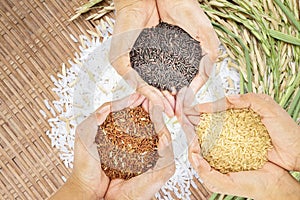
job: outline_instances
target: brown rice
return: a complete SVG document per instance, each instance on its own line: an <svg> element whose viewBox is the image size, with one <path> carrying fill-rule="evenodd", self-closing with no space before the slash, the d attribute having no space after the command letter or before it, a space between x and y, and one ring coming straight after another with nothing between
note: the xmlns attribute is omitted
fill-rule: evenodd
<svg viewBox="0 0 300 200"><path fill-rule="evenodd" d="M201 115L201 120L199 124L196 128L196 131L199 137L199 141L203 156L209 163L212 167L223 173L252 170L261 168L267 160L267 151L272 148L271 140L267 130L261 121L260 116L250 109L231 109L226 111L210 114L212 113L205 113Z"/></svg>

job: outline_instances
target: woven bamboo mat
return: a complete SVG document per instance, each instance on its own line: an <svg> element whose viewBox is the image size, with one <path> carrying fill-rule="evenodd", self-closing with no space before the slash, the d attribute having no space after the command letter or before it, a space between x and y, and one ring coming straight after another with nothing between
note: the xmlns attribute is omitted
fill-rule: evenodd
<svg viewBox="0 0 300 200"><path fill-rule="evenodd" d="M62 63L66 63L74 55L75 51L79 51L78 46L70 38L69 34L77 35L84 34L86 29L92 29L92 24L83 20L78 20L74 23L67 20L74 14L74 10L87 1L69 0L55 0L51 1L37 0L1 0L0 5L0 99L0 194L0 199L45 199L58 189L63 183L61 176L67 177L70 172L61 162L55 149L51 147L50 141L44 132L50 128L47 122L38 111L46 109L42 100L46 99L50 101L58 99L52 91L53 83L49 78L50 74L56 75ZM46 115L52 116L50 112Z"/></svg>
<svg viewBox="0 0 300 200"><path fill-rule="evenodd" d="M68 35L88 35L86 30L92 30L95 25L81 17L77 20L72 22L68 21L75 12L76 8L88 1L68 0L53 0L49 1L41 0L1 0L0 5L0 118L0 193L1 199L45 199L55 192L63 183L62 176L68 177L70 169L66 168L59 158L57 149L51 147L51 143L45 132L50 129L49 124L39 111L42 110L46 111L48 116L52 116L45 106L43 100L47 99L51 102L58 98L52 90L54 86L49 75L56 75L61 69L61 65L71 59L76 51L79 52L78 46ZM191 199L206 199L201 192L202 188L199 183L199 190L193 189Z"/></svg>

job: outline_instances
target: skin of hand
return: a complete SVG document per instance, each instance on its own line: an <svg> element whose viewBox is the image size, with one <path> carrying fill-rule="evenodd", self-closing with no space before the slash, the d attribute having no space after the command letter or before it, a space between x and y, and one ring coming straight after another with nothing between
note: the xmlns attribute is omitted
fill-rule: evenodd
<svg viewBox="0 0 300 200"><path fill-rule="evenodd" d="M75 143L74 162L74 167L71 175L63 186L49 200L72 199L103 199L105 196L105 199L151 199L155 194L175 172L175 166L170 134L166 127L162 127L158 133L159 137L158 153L160 157L157 162L155 167L143 174L126 181L121 179L117 179L110 181L101 168L101 164L97 148L95 141L95 137L97 133L98 126L102 124L110 112L121 110L127 107L133 108L142 104L143 109L149 108L144 105L145 99L142 95L136 93L128 97L117 101L104 104L86 119L77 126L76 131Z"/></svg>
<svg viewBox="0 0 300 200"><path fill-rule="evenodd" d="M186 88L179 92L177 99L179 102L176 106L176 116L182 114L180 121L189 141L189 159L192 165L197 171L200 177L203 179L204 183L211 191L221 193L242 196L257 199L282 199L283 196L289 199L299 199L300 189L300 184L284 169L291 170L298 170L300 165L299 161L300 149L299 144L300 136L299 127L281 107L272 100L270 96L250 93L250 94L230 96L216 102L199 104L192 108L184 109L182 101L187 90ZM250 108L262 116L262 121L267 128L271 137L274 148L269 152L268 157L269 161L261 169L253 171L247 171L223 174L211 168L205 159L201 155L201 150L193 127L199 123L199 113L204 112L216 112L225 110L231 108Z"/></svg>
<svg viewBox="0 0 300 200"><path fill-rule="evenodd" d="M170 137L168 132L161 132L159 135L159 141L158 148L159 158L154 168L149 170L141 175L134 177L128 180L118 179L111 180L108 190L106 194L105 199L110 200L126 200L130 199L139 200L146 200L154 198L155 193L159 191L162 186L171 178L175 171L174 156L173 157L172 145L169 138Z"/></svg>
<svg viewBox="0 0 300 200"><path fill-rule="evenodd" d="M280 200L284 198L287 199L299 199L300 189L300 185L287 171L280 167L268 161L261 169L250 171L245 171L223 174L217 171L210 167L206 160L200 156L201 152L199 151L195 151L196 148L190 147L189 152L189 159L193 167L197 172L203 181L205 186L211 191L219 193L232 195L239 196L256 199L265 199ZM197 140L195 142L199 147Z"/></svg>
<svg viewBox="0 0 300 200"><path fill-rule="evenodd" d="M244 95L238 95L230 96L217 102L196 105L193 109L187 110L185 112L186 115L190 116L190 119L195 118L194 116L200 115L195 113L206 112L215 112L224 110L232 108L250 108L260 115L262 119L262 123L266 126L272 141L274 148L268 152L268 158L270 161L287 170L300 171L300 126L295 122L293 120L286 111L282 108L269 96L264 94L259 94L249 93Z"/></svg>
<svg viewBox="0 0 300 200"><path fill-rule="evenodd" d="M116 10L116 22L114 26L114 29L109 56L110 61L112 65L121 76L125 79L127 83L139 93L147 97L148 100L152 102L153 105L162 107L167 115L171 118L174 114L174 109L175 101L173 96L168 91L161 92L157 89L147 84L131 66L130 63L129 53L136 40L143 28L147 28L155 26L159 23L159 16L156 7L156 0L115 0L114 2Z"/></svg>
<svg viewBox="0 0 300 200"><path fill-rule="evenodd" d="M111 180L107 191L105 197L105 199L109 200L114 199L120 200L125 199L151 199L159 190L171 177L175 171L175 165L170 133L169 132L165 125L164 127L159 128L158 136L159 138L158 150L159 158L154 168L149 170L141 175L134 177L128 180L119 179L115 179ZM128 98L108 104L104 105L103 106L102 110L104 110L101 115L101 121L103 122L108 114L111 112L121 110L126 107L133 108L142 104L142 107L147 111L149 105L145 105L145 97L138 94L134 94ZM162 110L158 110L154 107L155 114L154 112L153 116L160 115L155 112L162 112ZM152 120L156 128L157 120Z"/></svg>
<svg viewBox="0 0 300 200"><path fill-rule="evenodd" d="M198 73L191 83L189 87L193 92L192 93L196 94L198 90L202 87L207 80L213 70L213 66L217 59L219 51L220 42L214 29L209 19L201 8L197 0L157 0L157 7L159 15L162 21L181 27L195 39L200 42L201 47L203 52L201 53L204 55L200 62L199 71ZM190 101L194 99L194 97L189 97L185 99L187 105Z"/></svg>
<svg viewBox="0 0 300 200"><path fill-rule="evenodd" d="M109 179L102 170L97 149L95 142L94 142L98 127L103 121L100 123L98 118L104 110L98 110L92 114L78 125L76 129L75 141L74 158L74 167L71 175L61 189L50 198L51 200L66 199L102 199L105 194L109 184Z"/></svg>

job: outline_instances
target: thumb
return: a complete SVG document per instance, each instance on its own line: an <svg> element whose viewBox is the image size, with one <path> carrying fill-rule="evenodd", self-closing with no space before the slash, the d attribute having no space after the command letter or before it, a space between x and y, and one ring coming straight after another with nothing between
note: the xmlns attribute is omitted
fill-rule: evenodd
<svg viewBox="0 0 300 200"><path fill-rule="evenodd" d="M229 175L225 174L223 174L213 169L205 159L198 153L191 153L190 157L190 161L192 165L202 180L204 184L210 191L218 193L231 193L231 190L235 188L232 184L232 181Z"/></svg>
<svg viewBox="0 0 300 200"><path fill-rule="evenodd" d="M198 153L191 153L191 157L190 161L192 165L199 175L201 178L201 174L205 178L212 169L208 162L204 160L204 158Z"/></svg>

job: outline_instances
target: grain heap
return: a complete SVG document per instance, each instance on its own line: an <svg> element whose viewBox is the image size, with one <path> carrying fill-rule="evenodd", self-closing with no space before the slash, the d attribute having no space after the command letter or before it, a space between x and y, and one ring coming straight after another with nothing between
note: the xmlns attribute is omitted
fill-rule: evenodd
<svg viewBox="0 0 300 200"><path fill-rule="evenodd" d="M174 87L177 91L185 86L188 86L198 72L201 58L202 58L202 50L199 42L192 38L189 34L179 27L162 22L155 27L143 29L132 48L130 52L130 60L132 68L136 70L143 80L149 84L161 90L168 90L172 93Z"/></svg>
<svg viewBox="0 0 300 200"><path fill-rule="evenodd" d="M261 168L267 160L267 151L272 149L271 140L267 131L261 120L260 116L250 109L231 109L229 110L217 113L206 113L201 115L201 120L199 124L196 128L196 131L199 137L199 141L203 156L211 166L222 173L235 172L240 171L253 170Z"/></svg>
<svg viewBox="0 0 300 200"><path fill-rule="evenodd" d="M101 163L102 168L108 177L112 179L118 178L129 179L142 173L147 171L149 169L154 167L158 158L157 146L158 142L158 137L154 130L154 126L150 119L149 114L140 106L132 109L126 108L120 111L110 113L107 117L103 124L99 126L95 141L96 141Z"/></svg>

